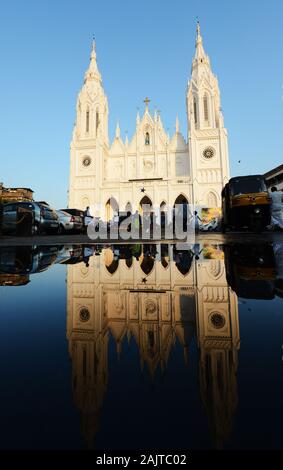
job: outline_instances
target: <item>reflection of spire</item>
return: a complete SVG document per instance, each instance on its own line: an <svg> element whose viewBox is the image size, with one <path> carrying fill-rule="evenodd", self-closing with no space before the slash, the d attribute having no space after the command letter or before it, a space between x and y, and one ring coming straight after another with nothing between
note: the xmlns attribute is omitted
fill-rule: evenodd
<svg viewBox="0 0 283 470"><path fill-rule="evenodd" d="M94 447L94 440L96 435L99 428L99 426L100 418L99 413L93 412L95 413L82 413L81 416L81 425L82 433L87 443L88 450L89 449L93 449Z"/></svg>
<svg viewBox="0 0 283 470"><path fill-rule="evenodd" d="M189 362L189 351L188 346L185 345L183 350L184 356L184 361L186 366L188 366Z"/></svg>
<svg viewBox="0 0 283 470"><path fill-rule="evenodd" d="M121 342L118 340L116 344L116 348L117 356L118 361L120 361L121 357L122 347Z"/></svg>
<svg viewBox="0 0 283 470"><path fill-rule="evenodd" d="M202 350L201 355L200 380L200 389L202 400L206 409L212 436L214 444L217 449L223 448L224 442L230 435L232 427L232 422L237 402L237 393L236 364L233 359L232 346L231 349L218 350L214 349Z"/></svg>

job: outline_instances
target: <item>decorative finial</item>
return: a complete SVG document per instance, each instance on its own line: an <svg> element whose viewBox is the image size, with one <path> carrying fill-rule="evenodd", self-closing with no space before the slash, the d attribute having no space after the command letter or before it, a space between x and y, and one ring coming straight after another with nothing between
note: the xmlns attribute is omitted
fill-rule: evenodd
<svg viewBox="0 0 283 470"><path fill-rule="evenodd" d="M94 34L92 40L91 56L92 57L96 57L96 44Z"/></svg>
<svg viewBox="0 0 283 470"><path fill-rule="evenodd" d="M120 130L119 121L117 121L116 129L116 133L115 134L116 138L120 138Z"/></svg>
<svg viewBox="0 0 283 470"><path fill-rule="evenodd" d="M157 121L158 120L158 116L156 107L155 106L154 115L154 121Z"/></svg>
<svg viewBox="0 0 283 470"><path fill-rule="evenodd" d="M146 106L146 112L148 109L148 107L150 100L147 96L144 100L144 102Z"/></svg>
<svg viewBox="0 0 283 470"><path fill-rule="evenodd" d="M178 114L176 117L176 122L175 126L176 130L176 133L179 133L179 123Z"/></svg>

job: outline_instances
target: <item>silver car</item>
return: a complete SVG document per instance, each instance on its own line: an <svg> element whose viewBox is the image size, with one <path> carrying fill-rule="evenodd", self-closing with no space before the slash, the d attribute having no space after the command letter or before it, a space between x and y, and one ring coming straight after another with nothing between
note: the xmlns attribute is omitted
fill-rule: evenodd
<svg viewBox="0 0 283 470"><path fill-rule="evenodd" d="M59 226L58 233L61 234L65 232L69 232L74 231L81 232L83 228L83 221L81 217L73 215L61 210L57 210L56 212L58 216L59 222Z"/></svg>

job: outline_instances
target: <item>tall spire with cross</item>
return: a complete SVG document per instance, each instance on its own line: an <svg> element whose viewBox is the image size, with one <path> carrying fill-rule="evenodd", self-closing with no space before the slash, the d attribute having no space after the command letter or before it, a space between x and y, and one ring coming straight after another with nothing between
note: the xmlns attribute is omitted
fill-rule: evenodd
<svg viewBox="0 0 283 470"><path fill-rule="evenodd" d="M85 82L89 80L96 80L102 83L102 80L101 75L98 69L96 57L96 43L94 38L93 36L91 51L89 68L85 74Z"/></svg>
<svg viewBox="0 0 283 470"><path fill-rule="evenodd" d="M195 49L195 56L193 62L192 68L194 69L196 66L201 65L206 65L210 66L210 62L208 57L205 52L203 47L203 43L201 33L199 19L197 22L196 38Z"/></svg>

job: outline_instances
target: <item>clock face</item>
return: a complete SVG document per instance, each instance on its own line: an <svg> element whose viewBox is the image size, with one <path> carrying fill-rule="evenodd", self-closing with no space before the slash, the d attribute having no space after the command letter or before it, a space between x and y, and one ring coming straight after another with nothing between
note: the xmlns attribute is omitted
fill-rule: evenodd
<svg viewBox="0 0 283 470"><path fill-rule="evenodd" d="M88 167L91 163L91 158L87 156L88 157L84 157L82 162L83 166Z"/></svg>
<svg viewBox="0 0 283 470"><path fill-rule="evenodd" d="M215 154L215 152L213 148L211 147L207 147L203 152L203 154L204 158L209 159L211 159Z"/></svg>

